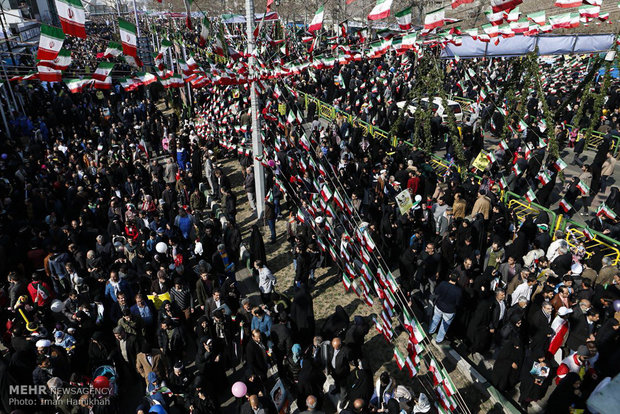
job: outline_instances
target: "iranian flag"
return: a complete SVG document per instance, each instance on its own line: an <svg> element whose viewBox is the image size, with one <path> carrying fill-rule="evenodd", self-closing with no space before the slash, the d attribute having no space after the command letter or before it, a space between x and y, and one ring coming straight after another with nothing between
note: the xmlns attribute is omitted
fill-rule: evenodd
<svg viewBox="0 0 620 414"><path fill-rule="evenodd" d="M508 13L504 12L505 14L505 19L509 22L515 22L519 20L521 13L520 14L520 9L521 8L517 7L514 9L509 11Z"/></svg>
<svg viewBox="0 0 620 414"><path fill-rule="evenodd" d="M121 87L126 91L132 91L138 88L141 84L142 83L138 80L133 78L121 78L120 81Z"/></svg>
<svg viewBox="0 0 620 414"><path fill-rule="evenodd" d="M154 75L150 73L146 72L140 72L136 73L136 75L143 85L149 85L157 81L157 77Z"/></svg>
<svg viewBox="0 0 620 414"><path fill-rule="evenodd" d="M559 173L567 167L567 164L560 158L558 158L554 163L554 167Z"/></svg>
<svg viewBox="0 0 620 414"><path fill-rule="evenodd" d="M566 200L564 198L560 200L559 205L565 213L567 213L573 208L571 204Z"/></svg>
<svg viewBox="0 0 620 414"><path fill-rule="evenodd" d="M296 118L292 110L289 110L287 117L287 123L292 124L294 121L295 123Z"/></svg>
<svg viewBox="0 0 620 414"><path fill-rule="evenodd" d="M38 66L38 77L40 81L45 82L43 81L50 82L60 82L62 77L62 71L58 70L45 66Z"/></svg>
<svg viewBox="0 0 620 414"><path fill-rule="evenodd" d="M343 284L347 292L348 291L351 289L352 281L347 274L343 272L342 276Z"/></svg>
<svg viewBox="0 0 620 414"><path fill-rule="evenodd" d="M407 368L410 378L413 378L417 373L417 367L412 361L410 356L407 356L406 360L405 361L405 367Z"/></svg>
<svg viewBox="0 0 620 414"><path fill-rule="evenodd" d="M390 11L392 0L377 0L376 4L369 14L367 18L370 20L378 20L383 19L390 16ZM412 17L409 17L410 22Z"/></svg>
<svg viewBox="0 0 620 414"><path fill-rule="evenodd" d="M86 38L85 25L85 20L86 20L84 8L80 0L55 0L57 10L59 19L60 19L62 28L65 34L81 38Z"/></svg>
<svg viewBox="0 0 620 414"><path fill-rule="evenodd" d="M493 152L490 152L486 154L486 157L491 164L492 164L496 162L496 158Z"/></svg>
<svg viewBox="0 0 620 414"><path fill-rule="evenodd" d="M95 89L108 90L112 88L112 81L111 77L108 76L102 80L95 80L94 83L94 87Z"/></svg>
<svg viewBox="0 0 620 414"><path fill-rule="evenodd" d="M39 47L37 55L37 59L50 61L55 59L61 50L65 37L65 35L61 29L55 27L42 24L40 28L40 34Z"/></svg>
<svg viewBox="0 0 620 414"><path fill-rule="evenodd" d="M541 26L545 24L546 18L545 11L541 11L537 12L531 13L527 15L527 18L533 22Z"/></svg>
<svg viewBox="0 0 620 414"><path fill-rule="evenodd" d="M166 52L172 45L172 44L169 40L165 39L163 39L161 43L159 53L156 55L155 60L162 60Z"/></svg>
<svg viewBox="0 0 620 414"><path fill-rule="evenodd" d="M70 66L72 62L71 51L65 49L61 49L57 56L54 60L48 61L39 61L36 66L46 66L58 70L65 70Z"/></svg>
<svg viewBox="0 0 620 414"><path fill-rule="evenodd" d="M502 176L498 182L498 184L502 190L506 189L508 185L506 179Z"/></svg>
<svg viewBox="0 0 620 414"><path fill-rule="evenodd" d="M585 18L594 18L599 17L600 11L600 6L587 5L583 5L578 9L580 17Z"/></svg>
<svg viewBox="0 0 620 414"><path fill-rule="evenodd" d="M77 93L82 92L85 86L87 85L92 81L89 79L65 79L64 82L72 94L73 93Z"/></svg>
<svg viewBox="0 0 620 414"><path fill-rule="evenodd" d="M315 14L309 26L308 31L311 32L317 31L321 29L322 27L324 16L324 7L325 6L321 5Z"/></svg>
<svg viewBox="0 0 620 414"><path fill-rule="evenodd" d="M530 188L525 195L525 197L528 202L528 203L532 203L535 199L536 201L536 196L533 190Z"/></svg>
<svg viewBox="0 0 620 414"><path fill-rule="evenodd" d="M417 38L417 34L415 33L411 33L404 36L403 35L402 42L402 47L405 49L411 49L415 47L416 42Z"/></svg>
<svg viewBox="0 0 620 414"><path fill-rule="evenodd" d="M205 16L202 21L200 37L199 44L200 47L204 47L206 44L208 33L209 24L208 20Z"/></svg>
<svg viewBox="0 0 620 414"><path fill-rule="evenodd" d="M444 25L445 17L445 8L441 8L426 14L424 22L424 30L431 30L435 28L440 27Z"/></svg>
<svg viewBox="0 0 620 414"><path fill-rule="evenodd" d="M529 29L529 22L526 18L522 18L518 20L518 21L510 23L510 27L514 33L524 33L528 31Z"/></svg>
<svg viewBox="0 0 620 414"><path fill-rule="evenodd" d="M616 219L617 217L616 213L610 208L603 203L599 208L597 211L596 215L599 217L602 215L612 220Z"/></svg>
<svg viewBox="0 0 620 414"><path fill-rule="evenodd" d="M527 124L522 120L520 120L518 124L518 131L521 132L526 130L527 128Z"/></svg>
<svg viewBox="0 0 620 414"><path fill-rule="evenodd" d="M582 0L555 0L555 5L556 7L565 8L570 8L577 7L582 5Z"/></svg>
<svg viewBox="0 0 620 414"><path fill-rule="evenodd" d="M137 55L137 31L135 25L126 21L122 19L118 19L120 34L122 45L123 53L126 55L136 57Z"/></svg>
<svg viewBox="0 0 620 414"><path fill-rule="evenodd" d="M542 185L546 185L547 184L551 181L551 177L549 173L546 171L542 171L538 174L538 178Z"/></svg>
<svg viewBox="0 0 620 414"><path fill-rule="evenodd" d="M595 236L588 227L583 230L583 234L586 239L586 240L590 241L594 239Z"/></svg>
<svg viewBox="0 0 620 414"><path fill-rule="evenodd" d="M473 3L474 0L453 0L451 1L451 5L452 9L454 9L461 5L466 4Z"/></svg>
<svg viewBox="0 0 620 414"><path fill-rule="evenodd" d="M580 22L579 21L579 13L565 13L549 17L549 22L552 29L567 28L575 28L579 27Z"/></svg>
<svg viewBox="0 0 620 414"><path fill-rule="evenodd" d="M112 58L120 56L123 52L121 44L120 44L116 42L110 41L103 55L103 58Z"/></svg>
<svg viewBox="0 0 620 414"><path fill-rule="evenodd" d="M538 182L539 180L542 185L548 185L551 180L551 175L546 171L541 171L538 175Z"/></svg>
<svg viewBox="0 0 620 414"><path fill-rule="evenodd" d="M401 353L398 347L394 347L394 352L393 350L394 357L399 368L401 371L406 365L406 360L405 356Z"/></svg>
<svg viewBox="0 0 620 414"><path fill-rule="evenodd" d="M513 37L516 35L515 34L512 30L510 24L505 24L498 27L499 32L502 36L504 38L508 38Z"/></svg>
<svg viewBox="0 0 620 414"><path fill-rule="evenodd" d="M195 60L193 56L190 56L186 63L188 67L189 70L194 71L197 69L198 69L198 65Z"/></svg>
<svg viewBox="0 0 620 414"><path fill-rule="evenodd" d="M109 76L114 67L115 64L110 62L101 62L96 70L92 75L92 79L99 81L105 81Z"/></svg>
<svg viewBox="0 0 620 414"><path fill-rule="evenodd" d="M581 179L577 185L577 187L583 196L588 196L590 192L590 187L585 183Z"/></svg>
<svg viewBox="0 0 620 414"><path fill-rule="evenodd" d="M491 11L486 11L484 12L489 22L493 25L498 25L502 24L503 21L505 16L504 12L500 12L494 13Z"/></svg>
<svg viewBox="0 0 620 414"><path fill-rule="evenodd" d="M399 26L401 30L406 31L412 28L412 9L413 8L409 7L395 14L396 19Z"/></svg>
<svg viewBox="0 0 620 414"><path fill-rule="evenodd" d="M522 0L491 0L491 5L493 12L497 12L501 11L510 10L522 3Z"/></svg>
<svg viewBox="0 0 620 414"><path fill-rule="evenodd" d="M499 35L499 30L498 26L494 26L490 24L485 24L481 26L481 27L486 34L491 38L496 37ZM500 107L500 111L501 113L501 109Z"/></svg>

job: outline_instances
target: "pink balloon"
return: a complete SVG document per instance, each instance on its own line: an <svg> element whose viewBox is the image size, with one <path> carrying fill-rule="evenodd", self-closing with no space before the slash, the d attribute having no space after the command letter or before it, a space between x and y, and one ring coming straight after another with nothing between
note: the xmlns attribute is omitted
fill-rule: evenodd
<svg viewBox="0 0 620 414"><path fill-rule="evenodd" d="M235 397L240 398L246 395L247 391L247 389L246 384L240 381L238 381L232 385L232 390L231 388L232 393Z"/></svg>

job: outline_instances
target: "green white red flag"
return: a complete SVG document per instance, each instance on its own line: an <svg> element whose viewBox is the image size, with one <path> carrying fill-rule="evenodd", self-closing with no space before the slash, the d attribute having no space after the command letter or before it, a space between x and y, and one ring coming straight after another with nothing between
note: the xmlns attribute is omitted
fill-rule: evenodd
<svg viewBox="0 0 620 414"><path fill-rule="evenodd" d="M58 16L61 22L62 29L65 34L81 38L86 38L85 25L86 18L84 8L80 0L55 0Z"/></svg>
<svg viewBox="0 0 620 414"><path fill-rule="evenodd" d="M62 79L62 71L58 70L45 66L38 66L38 77L40 81L45 82L60 82Z"/></svg>
<svg viewBox="0 0 620 414"><path fill-rule="evenodd" d="M55 59L61 50L65 37L66 37L62 30L56 27L46 25L42 24L40 28L40 34L39 47L37 55L37 59L50 61Z"/></svg>
<svg viewBox="0 0 620 414"><path fill-rule="evenodd" d="M566 213L568 213L573 207L566 199L562 198L559 203L560 208Z"/></svg>
<svg viewBox="0 0 620 414"><path fill-rule="evenodd" d="M128 56L137 56L137 30L135 25L126 21L122 19L118 19L119 28L122 45L123 53Z"/></svg>
<svg viewBox="0 0 620 414"><path fill-rule="evenodd" d="M474 0L453 0L451 1L451 5L452 9L454 9L461 5L466 4L473 3Z"/></svg>
<svg viewBox="0 0 620 414"><path fill-rule="evenodd" d="M377 0L376 4L369 14L368 16L368 20L378 20L383 19L390 16L390 11L392 3L392 0Z"/></svg>
<svg viewBox="0 0 620 414"><path fill-rule="evenodd" d="M112 80L110 76L106 76L103 80L94 80L94 87L95 89L104 90L108 90L112 88Z"/></svg>
<svg viewBox="0 0 620 414"><path fill-rule="evenodd" d="M72 94L73 93L78 93L82 92L85 87L86 86L92 82L92 80L90 79L65 79L64 82Z"/></svg>
<svg viewBox="0 0 620 414"><path fill-rule="evenodd" d="M322 4L316 12L308 28L308 31L312 33L312 32L320 30L322 26L324 17L324 7Z"/></svg>
<svg viewBox="0 0 620 414"><path fill-rule="evenodd" d="M413 8L409 7L395 14L396 19L400 29L406 31L411 29L412 25L412 9Z"/></svg>
<svg viewBox="0 0 620 414"><path fill-rule="evenodd" d="M115 64L111 62L101 62L95 71L92 75L92 79L99 81L105 81L109 76L114 67Z"/></svg>
<svg viewBox="0 0 620 414"><path fill-rule="evenodd" d="M610 208L603 203L599 208L597 211L596 215L599 217L602 215L614 221L617 217L616 213Z"/></svg>
<svg viewBox="0 0 620 414"><path fill-rule="evenodd" d="M61 49L57 56L54 60L46 60L37 62L37 66L46 66L56 70L65 70L70 66L72 62L71 51L65 49Z"/></svg>
<svg viewBox="0 0 620 414"><path fill-rule="evenodd" d="M120 56L123 52L121 44L120 44L116 42L110 41L105 51L104 50L103 58L112 58Z"/></svg>
<svg viewBox="0 0 620 414"><path fill-rule="evenodd" d="M435 28L440 27L444 25L445 17L445 8L441 8L426 14L424 22L424 30L431 30Z"/></svg>

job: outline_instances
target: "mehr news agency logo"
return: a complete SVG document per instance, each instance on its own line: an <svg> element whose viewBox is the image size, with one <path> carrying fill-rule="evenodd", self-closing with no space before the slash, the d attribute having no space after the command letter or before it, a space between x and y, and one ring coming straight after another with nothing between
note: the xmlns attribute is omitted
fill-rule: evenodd
<svg viewBox="0 0 620 414"><path fill-rule="evenodd" d="M9 385L9 405L15 407L42 406L79 406L86 407L110 405L110 398L113 392L111 387L102 388L87 386L74 386L66 387L62 386L62 380L57 384L48 386L44 385Z"/></svg>

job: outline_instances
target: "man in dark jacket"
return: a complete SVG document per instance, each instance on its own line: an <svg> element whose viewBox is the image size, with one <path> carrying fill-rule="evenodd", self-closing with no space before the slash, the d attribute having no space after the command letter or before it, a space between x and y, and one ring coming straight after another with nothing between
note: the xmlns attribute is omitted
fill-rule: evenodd
<svg viewBox="0 0 620 414"><path fill-rule="evenodd" d="M435 291L437 298L435 303L433 316L429 331L432 335L439 329L437 336L435 340L438 344L442 342L448 329L454 318L456 310L460 304L462 295L462 289L457 285L458 275L452 272L448 282L445 281L441 282Z"/></svg>
<svg viewBox="0 0 620 414"><path fill-rule="evenodd" d="M349 357L348 348L342 346L341 339L337 337L332 340L331 345L327 350L327 359L328 371L332 376L334 378L335 386L333 393L341 393L342 396L346 390L346 381L350 371L349 364Z"/></svg>
<svg viewBox="0 0 620 414"><path fill-rule="evenodd" d="M186 342L181 326L174 326L173 322L170 318L166 318L161 321L160 328L157 334L158 344L161 352L166 355L173 364L182 359L184 348L185 350Z"/></svg>
<svg viewBox="0 0 620 414"><path fill-rule="evenodd" d="M580 345L584 345L588 339L595 332L596 323L599 319L599 313L592 308L588 308L590 304L587 300L582 300L577 306L573 307L573 312L569 317L570 328L566 343L567 348L572 352L576 352Z"/></svg>
<svg viewBox="0 0 620 414"><path fill-rule="evenodd" d="M249 368L252 368L259 378L263 381L265 381L267 377L267 372L269 367L268 358L265 346L262 344L261 333L257 328L252 331L252 340L249 341L246 347L246 360Z"/></svg>
<svg viewBox="0 0 620 414"><path fill-rule="evenodd" d="M551 329L551 325L553 308L549 302L544 302L540 310L536 312L530 317L528 317L528 336L530 339L530 348L533 352L537 352L546 350L554 333L553 329Z"/></svg>

